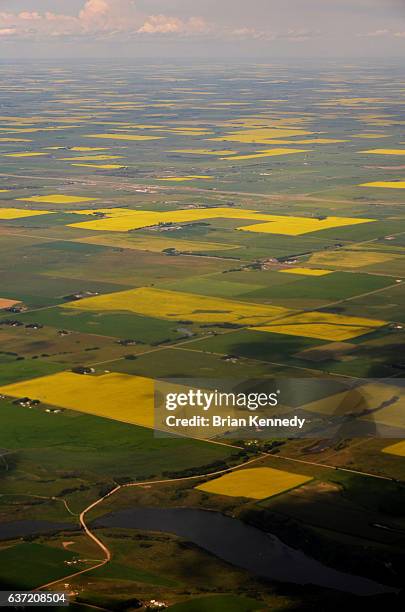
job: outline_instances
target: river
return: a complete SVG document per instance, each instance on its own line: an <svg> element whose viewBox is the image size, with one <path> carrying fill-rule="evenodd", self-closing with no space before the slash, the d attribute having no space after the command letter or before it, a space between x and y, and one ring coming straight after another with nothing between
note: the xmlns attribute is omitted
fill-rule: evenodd
<svg viewBox="0 0 405 612"><path fill-rule="evenodd" d="M309 584L330 588L359 595L370 596L381 593L396 592L395 588L383 585L366 578L333 569L312 558L301 551L288 546L275 536L264 532L237 519L226 516L218 512L187 508L133 508L111 513L93 522L93 527L110 527L171 533L195 544L204 550L233 565L246 570L257 576L277 581L293 583L302 585Z"/></svg>

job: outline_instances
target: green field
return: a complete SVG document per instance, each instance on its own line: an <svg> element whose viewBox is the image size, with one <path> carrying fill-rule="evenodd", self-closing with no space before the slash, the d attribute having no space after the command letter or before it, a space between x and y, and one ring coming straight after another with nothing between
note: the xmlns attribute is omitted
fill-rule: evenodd
<svg viewBox="0 0 405 612"><path fill-rule="evenodd" d="M45 583L60 578L71 573L71 569L65 565L66 561L71 561L77 559L77 555L73 553L49 546L35 543L22 543L6 548L0 550L0 559L1 563L0 578L1 587L5 590L10 590L23 589L27 590L35 588Z"/></svg>
<svg viewBox="0 0 405 612"><path fill-rule="evenodd" d="M245 612L256 611L258 612L263 609L263 604L255 600L246 598L229 595L224 595L220 596L214 596L190 600L171 606L168 608L174 612Z"/></svg>
<svg viewBox="0 0 405 612"><path fill-rule="evenodd" d="M109 336L114 338L135 340L142 343L151 344L177 340L182 336L181 331L176 331L176 326L172 323L167 321L125 313L103 314L84 312L70 311L60 308L53 308L34 313L23 314L20 319L26 323L37 322L58 329L64 329L103 336Z"/></svg>

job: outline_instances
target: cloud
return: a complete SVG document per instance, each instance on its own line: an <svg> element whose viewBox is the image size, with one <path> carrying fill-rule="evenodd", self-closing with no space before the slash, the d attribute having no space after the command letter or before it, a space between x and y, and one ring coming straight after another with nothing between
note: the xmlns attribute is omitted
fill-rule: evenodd
<svg viewBox="0 0 405 612"><path fill-rule="evenodd" d="M176 17L171 17L161 14L159 15L150 15L143 24L137 31L139 34L181 34L185 35L206 33L211 29L204 19L197 17L192 17L186 20Z"/></svg>
<svg viewBox="0 0 405 612"><path fill-rule="evenodd" d="M16 32L17 31L16 28L1 28L0 31L0 37L2 37L13 36Z"/></svg>
<svg viewBox="0 0 405 612"><path fill-rule="evenodd" d="M363 38L405 38L405 31L395 31L394 29L390 29L384 28L386 29L380 29L373 31L365 33L361 33L357 34L358 37Z"/></svg>
<svg viewBox="0 0 405 612"><path fill-rule="evenodd" d="M78 26L82 28L86 31L100 30L107 31L109 30L122 31L135 28L139 18L136 11L135 5L133 0L87 0L78 15Z"/></svg>
<svg viewBox="0 0 405 612"><path fill-rule="evenodd" d="M276 32L260 30L244 27L246 28L235 29L230 32L233 37L245 39L271 41L284 39L293 42L304 42L320 36L322 33L318 30L315 31L306 29L289 29L283 32Z"/></svg>
<svg viewBox="0 0 405 612"><path fill-rule="evenodd" d="M252 28L246 27L238 28L230 31L231 36L243 39L274 39L274 34L270 32L266 32Z"/></svg>
<svg viewBox="0 0 405 612"><path fill-rule="evenodd" d="M100 17L108 15L111 9L107 0L87 0L83 8L79 13L79 19L84 21L89 20L91 21Z"/></svg>
<svg viewBox="0 0 405 612"><path fill-rule="evenodd" d="M19 13L17 17L22 20L31 21L37 21L42 19L41 15L37 12L30 12L24 11L20 13Z"/></svg>
<svg viewBox="0 0 405 612"><path fill-rule="evenodd" d="M374 31L363 33L358 34L359 37L370 38L377 38L384 37L390 35L390 30L386 29L379 29Z"/></svg>
<svg viewBox="0 0 405 612"><path fill-rule="evenodd" d="M280 34L277 38L284 38L292 42L304 42L318 37L322 35L321 31L317 30L311 30L302 28L304 29L290 29L284 34Z"/></svg>
<svg viewBox="0 0 405 612"><path fill-rule="evenodd" d="M68 15L48 11L44 13L24 11L17 14L7 13L0 13L0 28L5 29L12 26L14 30L13 34L23 38L42 38L48 36L56 37L71 36L84 36L92 33L133 31L137 29L142 18L137 12L134 0L85 0L79 12L75 15Z"/></svg>
<svg viewBox="0 0 405 612"><path fill-rule="evenodd" d="M366 45L360 39L381 39L380 46L386 43L387 48L396 40L396 48L400 48L405 35L405 29L399 18L388 20L387 16L370 19L365 18L348 20L353 4L363 9L382 6L383 0L339 0L305 0L305 11L299 8L304 4L301 0L253 0L249 3L244 0L154 0L75 0L61 0L52 4L80 7L66 12L29 10L31 0L26 0L25 9L18 12L0 12L0 36L3 42L13 40L48 42L49 41L78 42L78 51L82 42L114 40L119 42L171 40L195 37L201 39L208 38L214 45L229 41L235 46L246 42L246 49L250 46L265 47L267 43L276 49L278 41L281 48L300 46L305 50L305 43L318 38L317 49L330 48L330 39L334 39L340 50L351 46L360 49ZM398 7L405 0L384 0ZM19 4L24 6L24 1L20 0ZM0 6L6 4L0 0Z"/></svg>
<svg viewBox="0 0 405 612"><path fill-rule="evenodd" d="M77 15L68 15L48 11L44 13L24 11L17 14L7 13L0 13L0 29L4 32L3 36L18 36L23 38L66 37L82 37L94 34L96 36L101 33L115 35L126 33L131 36L142 35L190 35L207 33L211 28L204 19L194 16L185 18L160 14L148 16L138 11L135 0L85 0Z"/></svg>

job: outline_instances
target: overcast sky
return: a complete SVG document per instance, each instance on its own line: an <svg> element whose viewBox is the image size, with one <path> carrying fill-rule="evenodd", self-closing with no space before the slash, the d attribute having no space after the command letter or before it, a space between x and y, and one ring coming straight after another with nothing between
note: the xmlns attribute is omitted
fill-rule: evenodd
<svg viewBox="0 0 405 612"><path fill-rule="evenodd" d="M148 57L257 57L266 60L283 57L405 57L405 0L0 0L0 52L3 59L27 57Z"/></svg>

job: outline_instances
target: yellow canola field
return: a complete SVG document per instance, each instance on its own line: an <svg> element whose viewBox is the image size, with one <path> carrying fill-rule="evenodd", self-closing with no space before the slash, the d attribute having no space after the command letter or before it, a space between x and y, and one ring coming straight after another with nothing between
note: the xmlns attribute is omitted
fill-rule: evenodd
<svg viewBox="0 0 405 612"><path fill-rule="evenodd" d="M383 134L357 134L352 136L356 138L369 139L374 139L385 138L389 137L389 135Z"/></svg>
<svg viewBox="0 0 405 612"><path fill-rule="evenodd" d="M374 331L388 324L384 321L362 318L314 311L294 314L279 319L265 326L255 327L254 330L264 332L305 337L333 341L345 341Z"/></svg>
<svg viewBox="0 0 405 612"><path fill-rule="evenodd" d="M319 138L315 138L313 139L301 140L293 141L291 141L296 143L294 144L336 144L350 142L349 140L345 139L337 139Z"/></svg>
<svg viewBox="0 0 405 612"><path fill-rule="evenodd" d="M82 126L76 125L70 125L68 126L42 127L32 128L23 128L25 129L17 128L12 128L14 129L4 127L0 128L0 131L6 133L13 133L17 134L30 133L36 133L42 131L53 131L69 129L78 128Z"/></svg>
<svg viewBox="0 0 405 612"><path fill-rule="evenodd" d="M405 424L405 420L403 414L403 404L405 397L404 390L394 384L390 385L381 383L370 383L360 385L311 402L304 405L303 408L309 412L316 412L329 415L343 416L350 414L358 415L361 420L368 420L383 424L384 423L394 426L400 426ZM388 422L388 418L396 415L396 417ZM369 415L363 416L367 411L372 411ZM380 407L384 405L385 403L387 407Z"/></svg>
<svg viewBox="0 0 405 612"><path fill-rule="evenodd" d="M259 500L268 498L285 492L302 485L311 481L312 477L297 474L271 468L255 468L251 469L245 469L232 472L198 486L196 489L209 493L235 497L245 497Z"/></svg>
<svg viewBox="0 0 405 612"><path fill-rule="evenodd" d="M99 198L94 198L71 196L67 196L59 194L52 194L45 196L34 196L26 198L18 198L17 202L18 201L33 202L40 203L63 204L72 204L76 203L89 202L97 200Z"/></svg>
<svg viewBox="0 0 405 612"><path fill-rule="evenodd" d="M117 373L105 374L101 376L83 375L67 372L33 379L1 387L0 393L13 397L29 397L50 405L129 423L153 428L154 416L154 384L153 380L146 378Z"/></svg>
<svg viewBox="0 0 405 612"><path fill-rule="evenodd" d="M9 220L27 217L38 216L40 215L53 214L49 211L45 211L27 210L11 208L0 208L0 220Z"/></svg>
<svg viewBox="0 0 405 612"><path fill-rule="evenodd" d="M332 273L332 271L319 269L309 268L304 268L296 267L298 268L284 269L279 272L290 274L294 274L308 276L318 276L316 277L328 275Z"/></svg>
<svg viewBox="0 0 405 612"><path fill-rule="evenodd" d="M210 219L241 219L266 222L255 225L250 225L238 228L242 230L265 233L270 233L294 236L326 229L370 222L374 219L363 219L344 217L330 217L320 220L315 218L272 215L262 213L252 210L221 207L214 208L184 209L164 212L142 211L121 208L92 210L81 210L80 214L86 214L92 216L98 213L105 215L94 220L70 224L71 227L100 231L110 231L125 232L161 224L176 223L187 223Z"/></svg>
<svg viewBox="0 0 405 612"><path fill-rule="evenodd" d="M365 416L360 420L371 422L391 427L404 429L403 435L400 436L405 438L405 390L400 384L396 385L394 379L392 384L375 383L371 383L362 388L368 401L367 405L371 408L378 408L378 411Z"/></svg>
<svg viewBox="0 0 405 612"><path fill-rule="evenodd" d="M405 441L400 441L402 442L399 442L384 448L383 452L388 454L403 457L405 457Z"/></svg>
<svg viewBox="0 0 405 612"><path fill-rule="evenodd" d="M123 156L117 155L94 155L92 156L79 156L73 157L59 158L60 161L84 161L82 162L89 161L105 161L118 159L122 159Z"/></svg>
<svg viewBox="0 0 405 612"><path fill-rule="evenodd" d="M285 127L297 129L295 125L309 121L304 117L270 118L265 115L256 115L258 116L240 117L226 121L222 124L228 127L239 128L243 127L253 129L274 129L285 128ZM277 102L277 100L268 100L268 102ZM278 102L285 102L285 100L278 100Z"/></svg>
<svg viewBox="0 0 405 612"><path fill-rule="evenodd" d="M37 152L19 152L17 153L11 153L3 154L4 156L9 157L19 158L30 157L35 157L48 155L47 153Z"/></svg>
<svg viewBox="0 0 405 612"><path fill-rule="evenodd" d="M286 145L293 144L297 145L297 144L301 145L324 144L335 144L349 142L349 140L337 139L317 138L310 139L296 140L272 139L267 141L267 144L276 145Z"/></svg>
<svg viewBox="0 0 405 612"><path fill-rule="evenodd" d="M162 181L180 182L196 180L200 179L207 180L214 178L212 176L204 175L189 175L191 176L177 177L166 177L158 178L155 180Z"/></svg>
<svg viewBox="0 0 405 612"><path fill-rule="evenodd" d="M105 151L110 149L106 147L95 147L75 146L77 147L72 147L68 150L79 152L84 152L101 151Z"/></svg>
<svg viewBox="0 0 405 612"><path fill-rule="evenodd" d="M188 154L205 155L215 155L220 156L231 155L235 155L239 152L235 150L220 150L214 151L216 150L202 149L180 149L176 150L167 151L170 153Z"/></svg>
<svg viewBox="0 0 405 612"><path fill-rule="evenodd" d="M403 181L381 181L366 183L359 185L361 187L374 187L378 188L399 189L405 189L405 180L401 180Z"/></svg>
<svg viewBox="0 0 405 612"><path fill-rule="evenodd" d="M369 98L363 97L365 98L341 98L324 102L317 103L317 106L323 106L327 107L338 106L344 106L348 107L361 105L364 104L384 104L385 100L382 98Z"/></svg>
<svg viewBox="0 0 405 612"><path fill-rule="evenodd" d="M251 154L231 156L221 159L238 160L246 160L266 157L279 156L291 154L304 153L310 151L307 149L297 149L289 148L291 149L273 148L275 149L263 150L263 151Z"/></svg>
<svg viewBox="0 0 405 612"><path fill-rule="evenodd" d="M6 142L10 143L21 142L31 142L33 141L29 139L13 138L0 137L0 142Z"/></svg>
<svg viewBox="0 0 405 612"><path fill-rule="evenodd" d="M328 217L322 220L306 217L285 217L270 215L268 216L272 218L272 222L245 226L238 228L240 230L261 233L284 234L284 235L297 236L327 229L354 225L376 221L373 219L366 219L339 217Z"/></svg>
<svg viewBox="0 0 405 612"><path fill-rule="evenodd" d="M103 134L89 134L84 137L90 138L109 139L133 141L145 141L156 140L164 137L159 136L150 136L129 134L115 133L110 134L107 133Z"/></svg>
<svg viewBox="0 0 405 612"><path fill-rule="evenodd" d="M122 129L147 129L158 130L158 131L166 129L166 126L162 125L142 124L125 123L115 122L94 122L94 124L107 125L119 126L121 130Z"/></svg>
<svg viewBox="0 0 405 612"><path fill-rule="evenodd" d="M185 129L179 130L181 129L166 129L161 131L166 134L170 134L172 133L177 135L190 136L204 136L212 133L212 131L208 130L192 131L188 131Z"/></svg>
<svg viewBox="0 0 405 612"><path fill-rule="evenodd" d="M14 129L8 128L2 127L1 129L0 127L0 132L3 132L9 134L18 134L33 133L41 131L41 128L34 128Z"/></svg>
<svg viewBox="0 0 405 612"><path fill-rule="evenodd" d="M370 150L362 151L359 153L366 154L370 154L391 155L405 155L405 149L373 149L375 150Z"/></svg>
<svg viewBox="0 0 405 612"><path fill-rule="evenodd" d="M40 123L46 120L44 117L36 117L38 116L30 117L8 116L2 116L4 115L0 116L0 121L7 122L8 124L11 120L12 121L23 123Z"/></svg>
<svg viewBox="0 0 405 612"><path fill-rule="evenodd" d="M181 320L186 320L198 323L237 323L243 325L257 325L268 322L275 317L283 316L289 313L288 309L284 308L192 294L146 287L83 299L64 304L64 308L75 309L85 311L126 311L150 317L176 321Z"/></svg>
<svg viewBox="0 0 405 612"><path fill-rule="evenodd" d="M102 169L109 170L116 169L125 168L126 166L115 164L91 164L77 163L73 163L72 166L79 167L83 167L97 169Z"/></svg>
<svg viewBox="0 0 405 612"><path fill-rule="evenodd" d="M314 134L314 132L309 131L298 128L265 128L263 129L242 130L231 132L222 136L213 138L208 140L219 142L230 142L268 144L273 139L278 139L299 136L305 136Z"/></svg>

